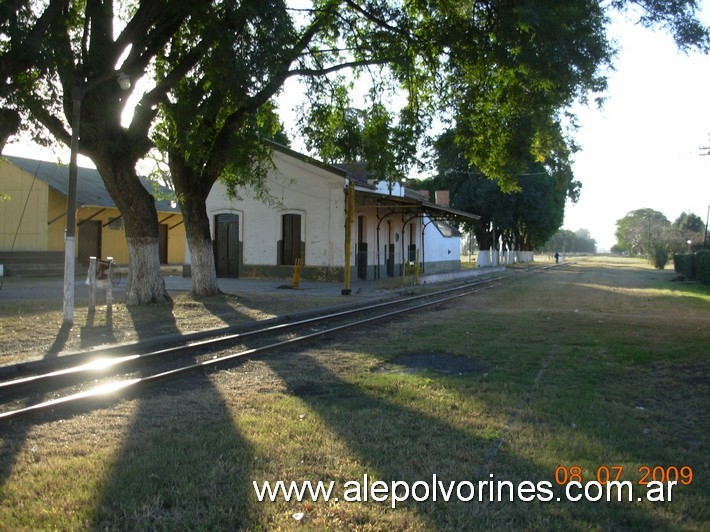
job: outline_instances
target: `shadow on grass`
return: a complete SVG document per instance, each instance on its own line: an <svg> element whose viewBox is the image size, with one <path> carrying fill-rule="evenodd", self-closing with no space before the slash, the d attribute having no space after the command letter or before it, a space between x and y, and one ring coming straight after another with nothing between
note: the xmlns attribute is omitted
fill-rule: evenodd
<svg viewBox="0 0 710 532"><path fill-rule="evenodd" d="M86 326L82 327L80 332L82 348L88 348L100 345L116 343L116 339L114 335L113 326L113 311L112 306L106 306L106 315L104 324L96 324L96 310L90 308L87 312Z"/></svg>
<svg viewBox="0 0 710 532"><path fill-rule="evenodd" d="M300 399L327 424L345 444L371 479L384 481L389 485L396 481L405 481L411 486L420 481L432 485L434 475L448 488L452 481L462 486L460 493L464 499L472 495L468 482L474 485L474 499L468 502L458 501L456 487L449 503L443 501L443 493L439 492L435 503L430 490L428 499L417 503L412 497L397 507L412 510L426 523L427 528L439 530L488 529L546 529L569 530L584 526L613 527L623 522L640 529L657 528L658 523L631 506L613 505L600 512L598 506L565 502L521 501L516 490L513 501L509 501L509 488L504 484L501 501L491 501L487 485L479 503L479 481L510 481L514 486L523 481L539 482L545 480L552 484L554 472L542 468L510 452L505 445L496 453L490 453L499 444L495 438L486 438L447 423L448 412L427 413L417 410L415 404L405 407L406 397L398 398L398 389L367 390L348 382L310 356L299 352L282 357L271 357L265 360L288 387L289 392ZM387 502L368 502L384 507L373 512L377 516L391 503ZM456 381L440 377L449 387L456 387ZM418 524L404 521L406 528L416 528ZM420 498L426 491L422 485L417 493ZM554 492L564 500L560 487ZM395 519L394 526L404 525Z"/></svg>
<svg viewBox="0 0 710 532"><path fill-rule="evenodd" d="M224 322L225 326L229 326L241 323L245 321L250 321L249 317L235 309L229 300L235 297L226 293L222 293L216 296L206 298L202 298L198 300L204 307L206 311L219 318Z"/></svg>
<svg viewBox="0 0 710 532"><path fill-rule="evenodd" d="M63 323L60 328L54 341L46 353L44 357L46 359L56 358L63 349L69 337L72 327L72 325L65 323Z"/></svg>
<svg viewBox="0 0 710 532"><path fill-rule="evenodd" d="M173 304L151 304L149 305L136 305L126 306L127 310L131 317L133 325L139 340L150 338L159 335L163 335L174 334L179 332L173 312Z"/></svg>
<svg viewBox="0 0 710 532"><path fill-rule="evenodd" d="M252 454L249 443L239 434L221 397L202 372L153 387L143 392L126 434L123 446L112 466L95 512L92 529L133 530L164 529L238 530L248 525L249 466Z"/></svg>
<svg viewBox="0 0 710 532"><path fill-rule="evenodd" d="M25 442L32 425L28 422L14 424L10 422L5 426L0 425L0 485L4 484L9 477ZM63 323L59 330L55 339L52 345L44 355L45 359L55 359L63 349L69 337L72 328L71 324ZM43 400L44 396L39 399Z"/></svg>

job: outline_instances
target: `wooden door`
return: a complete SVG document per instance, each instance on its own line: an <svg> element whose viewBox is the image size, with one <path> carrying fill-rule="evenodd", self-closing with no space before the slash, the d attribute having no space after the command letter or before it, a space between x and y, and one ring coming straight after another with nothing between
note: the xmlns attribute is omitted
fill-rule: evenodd
<svg viewBox="0 0 710 532"><path fill-rule="evenodd" d="M282 216L282 265L296 265L296 259L301 258L301 216L297 214L287 214Z"/></svg>
<svg viewBox="0 0 710 532"><path fill-rule="evenodd" d="M217 276L234 278L238 277L239 271L239 215L226 214L224 215L219 215L215 217L215 261Z"/></svg>
<svg viewBox="0 0 710 532"><path fill-rule="evenodd" d="M368 245L365 241L366 228L364 216L358 216L358 227L357 244L356 261L357 275L359 279L366 280L367 278L368 262Z"/></svg>
<svg viewBox="0 0 710 532"><path fill-rule="evenodd" d="M89 257L94 257L101 258L101 241L102 225L101 221L91 220L79 221L78 228L78 260L81 265L89 267Z"/></svg>
<svg viewBox="0 0 710 532"><path fill-rule="evenodd" d="M159 224L159 259L161 264L168 264L168 224Z"/></svg>

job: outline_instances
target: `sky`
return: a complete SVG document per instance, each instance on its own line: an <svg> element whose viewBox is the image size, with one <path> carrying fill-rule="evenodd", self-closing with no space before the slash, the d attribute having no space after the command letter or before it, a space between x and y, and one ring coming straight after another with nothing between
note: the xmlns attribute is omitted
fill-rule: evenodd
<svg viewBox="0 0 710 532"><path fill-rule="evenodd" d="M610 28L610 36L614 37L620 50L614 64L616 70L608 75L609 84L604 107L599 111L596 106L575 108L580 129L574 137L583 150L576 154L573 168L576 179L582 182L581 197L577 204L567 203L564 228L574 231L581 228L588 229L597 241L599 251L608 250L615 242L616 221L632 210L650 208L662 212L672 222L683 212L692 212L706 221L710 199L710 156L700 155L710 151L699 148L710 146L710 56L697 53L684 54L678 50L671 36L664 32L644 29L618 16ZM701 17L706 24L710 23L710 0L703 0Z"/></svg>
<svg viewBox="0 0 710 532"><path fill-rule="evenodd" d="M692 52L686 55L678 50L671 36L663 31L642 28L623 15L617 15L609 29L609 36L616 40L619 52L614 62L615 71L609 73L605 106L600 110L594 105L574 108L580 126L574 138L582 150L576 154L573 168L576 180L582 183L581 198L576 204L567 203L563 228L571 230L587 229L597 241L599 251L609 250L615 242L616 221L632 210L650 208L660 211L672 222L683 212L691 212L706 220L710 203L710 156L702 156L701 146L710 146L710 56ZM280 111L292 139L296 136L292 127L296 104L291 96L301 92L296 85L289 85L280 99ZM7 155L38 156L38 151L18 144L10 144L4 149ZM701 0L701 20L710 25L710 0ZM302 150L304 145L296 141L292 147ZM50 151L45 158L56 158ZM88 160L80 160L82 166Z"/></svg>
<svg viewBox="0 0 710 532"><path fill-rule="evenodd" d="M671 35L664 31L646 29L634 23L629 15L615 14L608 34L615 42L618 53L613 63L615 70L608 73L608 89L604 94L606 101L601 111L593 102L588 106L576 106L572 110L578 117L579 130L573 137L582 150L575 155L573 166L575 179L582 183L580 200L575 204L567 203L563 228L571 230L588 229L597 243L598 251L608 251L615 243L616 222L632 210L649 208L662 212L672 222L683 212L693 212L705 221L710 203L710 157L701 156L700 146L710 146L710 56L695 52L686 54L678 50ZM288 85L278 102L290 139L298 137L291 112L293 96L299 92L298 84ZM710 25L710 0L701 0L700 19ZM305 150L301 142L294 140L293 149Z"/></svg>

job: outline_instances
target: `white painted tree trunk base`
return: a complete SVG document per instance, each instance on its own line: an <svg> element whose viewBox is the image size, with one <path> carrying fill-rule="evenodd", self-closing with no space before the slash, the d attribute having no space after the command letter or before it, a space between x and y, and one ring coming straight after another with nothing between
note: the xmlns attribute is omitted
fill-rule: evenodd
<svg viewBox="0 0 710 532"><path fill-rule="evenodd" d="M126 305L135 305L155 303L172 303L172 299L167 292L160 268L158 238L127 238L129 261L129 266L126 291Z"/></svg>
<svg viewBox="0 0 710 532"><path fill-rule="evenodd" d="M216 295L221 292L218 284L215 267L213 250L211 241L202 239L198 239L189 241L191 263L192 295L199 297L208 297Z"/></svg>

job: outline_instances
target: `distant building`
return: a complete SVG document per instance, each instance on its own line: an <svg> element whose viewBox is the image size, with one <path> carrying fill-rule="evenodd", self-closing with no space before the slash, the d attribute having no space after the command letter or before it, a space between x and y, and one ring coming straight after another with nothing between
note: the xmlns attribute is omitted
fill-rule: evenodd
<svg viewBox="0 0 710 532"><path fill-rule="evenodd" d="M332 166L275 143L268 142L273 151L274 167L265 184L273 201L266 203L256 198L250 189L240 190L240 198L231 199L220 181L214 185L206 201L218 277L290 277L297 259L303 260L303 279L342 280L345 267L349 264L352 279L374 280L400 276L407 269L416 268L422 274L453 272L460 270L460 235L456 227L459 222L476 216L431 202L423 195L398 184L370 183L364 165ZM0 265L3 254L24 252L43 261L48 254L63 255L66 218L68 168L59 164L17 157L7 157L0 164L0 192L8 198L0 200ZM108 194L97 170L80 168L78 172L77 210L77 261L87 266L89 256L112 257L120 264L128 264L128 252L121 214ZM184 271L189 272L191 263L182 216L176 203L161 199L156 201L160 234L160 259L162 264L185 265ZM354 188L355 206L352 219L351 256L346 261L345 252L346 199L351 182ZM144 185L150 191L153 185L146 181Z"/></svg>

